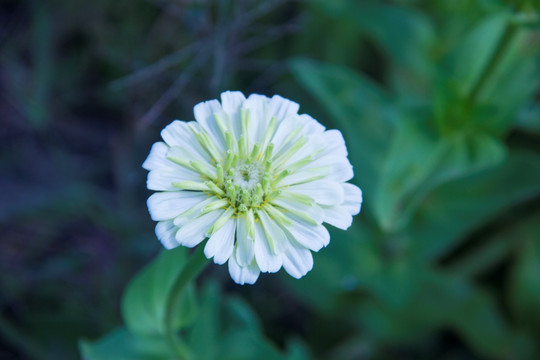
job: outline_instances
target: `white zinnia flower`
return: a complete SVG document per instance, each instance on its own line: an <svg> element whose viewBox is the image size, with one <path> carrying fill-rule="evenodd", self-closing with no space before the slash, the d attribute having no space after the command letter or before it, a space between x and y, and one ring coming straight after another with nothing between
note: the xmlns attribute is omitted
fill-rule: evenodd
<svg viewBox="0 0 540 360"><path fill-rule="evenodd" d="M181 245L192 248L209 237L203 252L217 264L228 262L231 278L239 284L254 283L261 272L276 272L283 266L292 277L299 278L311 270L313 263L311 251L317 251L329 243L330 236L323 222L345 230L352 224L352 216L359 212L363 194L359 188L346 182L354 176L342 134L337 130L327 130L309 115L297 113L300 105L276 95L271 98L253 93L246 99L241 92L226 92L221 94L221 102L214 100L200 103L194 107L195 122L174 121L160 133L164 141L155 143L142 167L149 170L147 185L150 190L159 191L148 198L148 207L152 219L157 221L156 234L164 246L169 249Z"/></svg>

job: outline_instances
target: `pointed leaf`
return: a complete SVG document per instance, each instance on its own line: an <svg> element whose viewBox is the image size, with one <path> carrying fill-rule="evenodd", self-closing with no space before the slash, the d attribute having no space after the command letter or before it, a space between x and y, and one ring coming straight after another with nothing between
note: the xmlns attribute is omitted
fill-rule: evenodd
<svg viewBox="0 0 540 360"><path fill-rule="evenodd" d="M137 336L130 333L124 328L119 328L100 339L94 342L84 340L80 341L79 346L83 360L168 360L173 359L175 355L170 349L164 337L158 336Z"/></svg>
<svg viewBox="0 0 540 360"><path fill-rule="evenodd" d="M136 334L161 334L165 333L164 320L167 300L175 280L179 275L185 265L187 250L181 246L171 250L165 250L135 277L127 287L122 300L122 314L126 325L130 331ZM196 317L196 303L193 285L191 283L181 297L173 313L174 319L172 323L174 329L179 329L189 324Z"/></svg>

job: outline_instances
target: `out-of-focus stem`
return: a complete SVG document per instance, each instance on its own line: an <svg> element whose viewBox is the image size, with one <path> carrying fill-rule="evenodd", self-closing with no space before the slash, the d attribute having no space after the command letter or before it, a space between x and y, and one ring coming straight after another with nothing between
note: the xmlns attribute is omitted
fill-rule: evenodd
<svg viewBox="0 0 540 360"><path fill-rule="evenodd" d="M180 359L187 360L191 358L189 350L184 344L175 332L173 328L173 314L180 298L180 297L189 283L201 272L208 263L208 259L204 256L204 246L199 245L196 251L191 256L180 274L174 283L168 298L167 301L164 321L166 333L171 346Z"/></svg>

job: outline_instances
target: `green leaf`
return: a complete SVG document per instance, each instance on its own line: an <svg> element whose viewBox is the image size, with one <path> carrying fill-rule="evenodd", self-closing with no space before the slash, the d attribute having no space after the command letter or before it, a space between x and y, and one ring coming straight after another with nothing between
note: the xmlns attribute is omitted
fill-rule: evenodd
<svg viewBox="0 0 540 360"><path fill-rule="evenodd" d="M315 266L311 272L299 281L292 278L286 278L286 282L296 298L301 299L306 306L316 309L318 313L328 314L337 312L346 317L348 310L339 302L340 298L344 293L360 289L376 296L383 301L391 302L401 297L402 292L396 290L396 283L400 288L405 288L409 285L398 281L387 280L387 274L394 273L399 273L398 266L389 266L382 253L378 243L381 239L381 234L375 230L377 226L369 226L364 218L355 220L352 227L346 232L341 232L330 229L331 239L331 245L317 253L313 254ZM312 296L315 291L318 296ZM400 278L397 274L394 279Z"/></svg>
<svg viewBox="0 0 540 360"><path fill-rule="evenodd" d="M507 133L513 125L517 122L520 109L533 100L540 83L540 62L538 56L540 49L539 43L533 43L526 35L532 35L523 30L515 42L514 47L508 50L508 55L499 68L487 82L482 97L478 99L481 107L485 109L486 115L481 126L489 130L496 135Z"/></svg>
<svg viewBox="0 0 540 360"><path fill-rule="evenodd" d="M448 275L441 272L426 268L420 276L411 272L408 277L420 281L409 298L391 306L369 298L362 301L356 306L352 310L362 329L373 336L384 342L401 343L416 342L436 331L442 329L452 329L479 354L496 359L504 359L514 352L514 336L491 295L487 292L477 288L464 279Z"/></svg>
<svg viewBox="0 0 540 360"><path fill-rule="evenodd" d="M411 121L405 119L399 124L383 168L380 183L377 189L375 206L376 214L382 228L388 231L395 231L406 226L421 202L429 192L442 184L493 166L504 160L506 153L504 145L497 140L487 135L472 133L456 133L440 138L430 134L429 127L424 123Z"/></svg>
<svg viewBox="0 0 540 360"><path fill-rule="evenodd" d="M97 341L91 342L84 340L80 341L79 346L83 360L172 360L176 354L172 353L164 337L158 336L142 336L130 334L126 328L119 328Z"/></svg>
<svg viewBox="0 0 540 360"><path fill-rule="evenodd" d="M408 236L413 240L410 251L420 259L431 259L440 257L455 248L470 232L492 219L503 211L524 201L540 195L540 156L531 153L514 151L510 153L506 161L499 165L472 176L448 183L438 188L427 196L407 231Z"/></svg>
<svg viewBox="0 0 540 360"><path fill-rule="evenodd" d="M329 112L331 119L342 132L347 142L350 160L357 170L355 174L355 182L361 185L366 198L365 204L368 208L371 206L375 187L378 181L381 165L393 131L395 119L395 112L389 103L386 94L374 83L365 77L347 68L299 58L292 61L292 71L299 81Z"/></svg>
<svg viewBox="0 0 540 360"><path fill-rule="evenodd" d="M511 239L515 239L520 242L516 256L516 261L511 272L510 285L508 294L512 311L517 319L528 328L534 331L540 327L540 216L537 214L529 219L515 230Z"/></svg>
<svg viewBox="0 0 540 360"><path fill-rule="evenodd" d="M165 316L167 300L170 294L174 282L186 264L187 250L181 246L172 250L165 250L150 264L145 268L130 282L123 296L121 310L127 329L136 334L165 334ZM197 309L193 284L190 284L183 293L173 313L174 318L172 322L173 330L177 330L190 324L196 316Z"/></svg>
<svg viewBox="0 0 540 360"><path fill-rule="evenodd" d="M299 351L300 343L297 342L288 355L284 355L271 341L264 336L263 330L260 321L255 313L248 303L237 297L229 297L225 303L222 311L226 316L226 322L227 328L221 336L219 355L220 359L240 360L245 359L275 360L282 359L296 360L304 359L308 355L303 351Z"/></svg>
<svg viewBox="0 0 540 360"><path fill-rule="evenodd" d="M201 299L201 304L199 315L192 328L188 330L187 336L190 347L196 355L197 360L224 360L228 359L233 360L251 359L272 360L277 359L304 360L308 357L300 342L293 343L288 354L285 355L267 339L264 337L259 320L249 304L238 298L223 298L216 284L210 281L205 287Z"/></svg>
<svg viewBox="0 0 540 360"><path fill-rule="evenodd" d="M538 105L528 107L528 108L523 110L519 115L517 122L517 126L520 130L531 133L536 135L540 135L540 105L536 104Z"/></svg>
<svg viewBox="0 0 540 360"><path fill-rule="evenodd" d="M212 360L217 358L219 342L220 342L220 330L222 325L220 313L220 305L222 302L222 297L217 286L214 282L208 282L202 291L200 307L197 317L193 325L188 334L188 341L192 349L196 352L198 359L205 360Z"/></svg>
<svg viewBox="0 0 540 360"><path fill-rule="evenodd" d="M479 127L476 121L471 119L482 117L482 112L476 108L472 109L469 101L476 86L482 77L485 70L493 56L509 22L509 15L504 13L497 13L486 18L467 33L452 51L445 57L441 63L435 85L434 100L434 110L436 120L442 133L446 133L462 129L466 127Z"/></svg>
<svg viewBox="0 0 540 360"><path fill-rule="evenodd" d="M227 305L228 311L232 316L234 322L238 323L238 327L247 328L256 331L261 332L263 328L257 316L251 308L245 301L238 297L233 297L228 300Z"/></svg>
<svg viewBox="0 0 540 360"><path fill-rule="evenodd" d="M510 18L508 13L495 13L482 21L472 29L469 33L464 35L462 41L442 60L441 69L448 80L452 79L458 93L466 96L472 91L474 86L481 76L483 71L489 62L494 53L508 23Z"/></svg>
<svg viewBox="0 0 540 360"><path fill-rule="evenodd" d="M437 318L440 326L448 325L453 329L480 354L492 358L506 359L513 353L512 342L512 334L491 294L473 286L465 280L440 273L432 277L427 283L421 298L416 299L414 308L409 310L408 314L417 314L424 318L420 321L432 321Z"/></svg>
<svg viewBox="0 0 540 360"><path fill-rule="evenodd" d="M259 333L246 328L247 329L238 329L228 332L222 340L222 346L220 350L220 359L225 360L250 360L254 359L267 360L280 360L287 359L282 353Z"/></svg>
<svg viewBox="0 0 540 360"><path fill-rule="evenodd" d="M489 133L496 136L504 135L515 121L517 111L530 101L534 94L540 80L540 66L537 56L540 50L539 42L531 40L531 32L514 24L511 13L497 13L488 17L469 32L455 49L451 51L441 64L434 99L436 117L441 131L445 133L467 128Z"/></svg>
<svg viewBox="0 0 540 360"><path fill-rule="evenodd" d="M390 62L413 69L419 72L424 72L431 67L429 59L429 51L434 41L434 30L429 18L422 13L409 8L385 4L378 1L356 1L352 0L336 1L321 0L316 3L329 14L342 22L348 22L373 40L387 56Z"/></svg>

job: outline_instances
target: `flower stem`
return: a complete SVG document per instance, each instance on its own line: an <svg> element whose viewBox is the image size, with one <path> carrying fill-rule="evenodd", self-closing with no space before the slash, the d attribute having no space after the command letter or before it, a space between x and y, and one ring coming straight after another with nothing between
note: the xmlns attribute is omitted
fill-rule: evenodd
<svg viewBox="0 0 540 360"><path fill-rule="evenodd" d="M182 271L175 281L173 285L166 304L164 323L167 336L171 346L180 359L186 360L191 358L187 347L177 335L173 328L173 314L180 298L186 287L204 268L208 264L208 260L204 255L204 246L199 245L196 250L192 254Z"/></svg>

